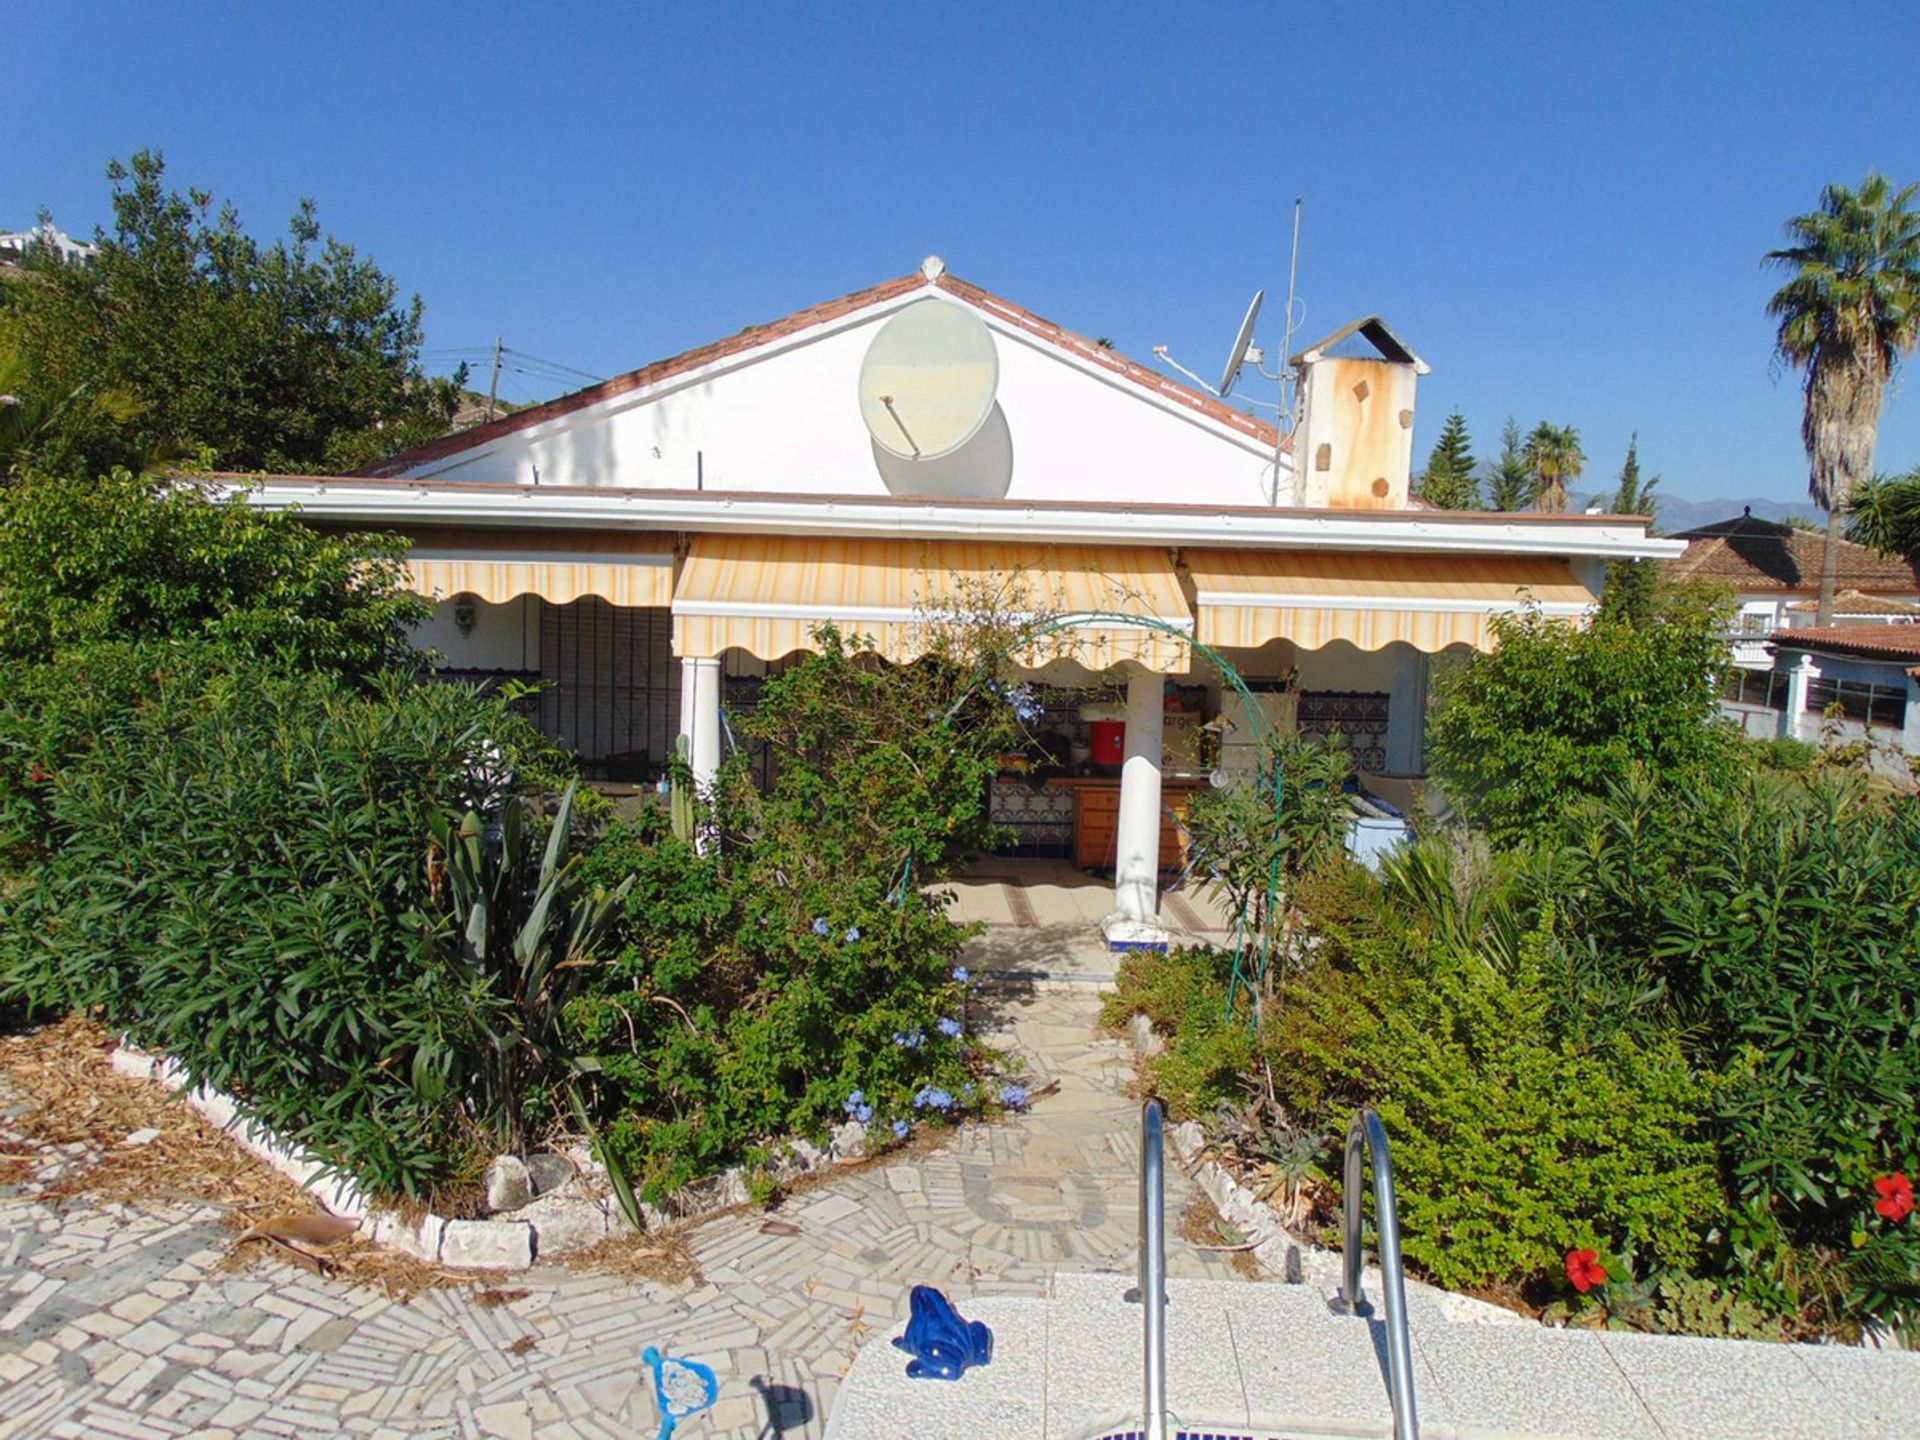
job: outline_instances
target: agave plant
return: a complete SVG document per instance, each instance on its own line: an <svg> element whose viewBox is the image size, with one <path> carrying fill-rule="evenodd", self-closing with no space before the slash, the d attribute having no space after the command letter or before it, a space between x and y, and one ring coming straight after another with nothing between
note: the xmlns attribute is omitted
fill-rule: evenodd
<svg viewBox="0 0 1920 1440"><path fill-rule="evenodd" d="M585 891L573 876L574 862L568 858L576 785L568 785L542 847L538 848L522 798L513 795L502 807L497 831L491 832L480 813L469 809L456 826L446 814L435 828L443 887L459 932L460 958L485 1044L470 1059L469 1087L476 1111L506 1150L524 1149L526 1100L540 1091L562 1091L586 1129L596 1154L607 1169L624 1212L638 1225L638 1208L626 1177L593 1128L581 1081L597 1068L592 1061L569 1055L563 1016L578 993L631 883Z"/></svg>

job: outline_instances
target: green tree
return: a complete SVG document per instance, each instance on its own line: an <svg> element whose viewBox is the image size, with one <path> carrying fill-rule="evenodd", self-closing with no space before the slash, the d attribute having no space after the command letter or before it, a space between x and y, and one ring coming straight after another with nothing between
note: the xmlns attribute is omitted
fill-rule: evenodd
<svg viewBox="0 0 1920 1440"><path fill-rule="evenodd" d="M1920 465L1901 476L1873 478L1858 489L1845 507L1848 539L1920 564Z"/></svg>
<svg viewBox="0 0 1920 1440"><path fill-rule="evenodd" d="M1533 503L1537 486L1526 459L1523 439L1516 420L1510 416L1503 427L1501 454L1491 465L1488 487L1488 504L1491 509L1502 512L1515 512L1527 509Z"/></svg>
<svg viewBox="0 0 1920 1440"><path fill-rule="evenodd" d="M246 233L231 205L215 210L210 192L168 190L160 154L141 150L127 166L110 165L114 227L96 234L97 254L90 263L67 263L46 250L30 253L25 274L0 295L26 369L20 398L44 405L77 394L126 396L131 414L95 405L67 417L79 426L60 447L75 474L138 465L146 455L169 446L201 447L223 469L345 470L446 432L457 398L457 381L428 379L419 365L423 310L418 296L402 306L394 280L350 246L322 233L311 201L302 201L285 236L266 246Z"/></svg>
<svg viewBox="0 0 1920 1440"><path fill-rule="evenodd" d="M1568 500L1568 488L1583 472L1586 459L1576 428L1542 421L1527 436L1522 453L1534 481L1536 508L1545 513L1564 513Z"/></svg>
<svg viewBox="0 0 1920 1440"><path fill-rule="evenodd" d="M1732 739L1716 721L1715 672L1725 664L1725 607L1718 599L1689 589L1666 592L1651 623L1637 626L1603 613L1585 628L1530 612L1495 618L1497 650L1472 657L1436 684L1438 704L1428 726L1432 766L1452 800L1473 820L1502 840L1547 831L1564 820L1575 797L1601 794L1611 784L1643 769L1662 787L1678 783L1726 760Z"/></svg>
<svg viewBox="0 0 1920 1440"><path fill-rule="evenodd" d="M206 484L116 472L94 480L26 473L0 496L0 662L33 664L93 643L157 641L177 644L196 638L229 642L245 653L282 657L301 667L356 674L416 663L409 627L427 614L425 604L406 590L404 537L323 534L290 515L263 512Z"/></svg>
<svg viewBox="0 0 1920 1440"><path fill-rule="evenodd" d="M1920 184L1894 190L1886 177L1871 172L1858 190L1834 183L1823 188L1818 209L1787 221L1788 246L1769 252L1762 263L1788 271L1790 277L1768 302L1767 313L1777 320L1776 359L1804 372L1803 443L1810 462L1809 489L1813 500L1829 514L1815 624L1827 625L1832 619L1841 518L1855 489L1872 476L1879 420L1886 388L1902 356L1920 341L1920 213L1914 207Z"/></svg>
<svg viewBox="0 0 1920 1440"><path fill-rule="evenodd" d="M1636 559L1615 561L1608 564L1602 604L1603 612L1641 627L1653 621L1660 579L1657 562ZM1658 476L1643 477L1637 456L1637 432L1631 439L1618 484L1609 507L1615 514L1648 516L1650 521L1657 507ZM1656 530L1650 522L1649 534Z"/></svg>
<svg viewBox="0 0 1920 1440"><path fill-rule="evenodd" d="M1416 493L1431 504L1447 510L1466 510L1480 508L1479 488L1475 472L1476 465L1464 415L1457 411L1448 416L1418 484Z"/></svg>

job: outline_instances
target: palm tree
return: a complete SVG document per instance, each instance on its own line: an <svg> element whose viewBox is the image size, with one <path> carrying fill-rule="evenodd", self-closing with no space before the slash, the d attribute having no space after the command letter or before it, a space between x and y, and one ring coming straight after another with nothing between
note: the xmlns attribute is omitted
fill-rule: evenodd
<svg viewBox="0 0 1920 1440"><path fill-rule="evenodd" d="M1582 474L1586 457L1580 445L1578 431L1572 426L1558 426L1542 420L1527 437L1522 454L1536 482L1535 506L1539 511L1550 513L1563 513L1567 504L1569 484Z"/></svg>
<svg viewBox="0 0 1920 1440"><path fill-rule="evenodd" d="M1785 225L1789 246L1768 253L1763 263L1789 270L1790 276L1768 303L1767 313L1778 321L1776 359L1804 371L1803 443L1810 462L1809 489L1814 502L1828 512L1816 625L1831 623L1841 517L1855 489L1872 476L1879 418L1886 388L1903 353L1912 350L1920 336L1920 215L1913 207L1920 185L1894 190L1887 178L1871 171L1858 191L1832 183L1822 189L1819 210L1794 217Z"/></svg>
<svg viewBox="0 0 1920 1440"><path fill-rule="evenodd" d="M1847 539L1920 564L1920 465L1902 476L1879 476L1862 483L1844 508Z"/></svg>

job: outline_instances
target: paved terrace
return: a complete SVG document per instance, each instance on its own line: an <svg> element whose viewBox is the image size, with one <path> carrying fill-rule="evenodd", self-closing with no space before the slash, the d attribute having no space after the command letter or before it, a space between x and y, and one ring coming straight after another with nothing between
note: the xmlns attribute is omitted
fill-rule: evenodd
<svg viewBox="0 0 1920 1440"><path fill-rule="evenodd" d="M714 1365L722 1384L720 1405L682 1429L688 1437L821 1437L838 1401L837 1437L1069 1437L1086 1417L1119 1418L1138 1392L1138 1310L1121 1299L1135 1261L1136 1111L1130 1052L1094 1031L1098 977L1112 967L1064 907L1097 903L1073 877L1024 867L1013 877L980 876L963 887L962 904L994 923L972 962L983 970L1053 978L998 994L995 1034L1059 1087L1023 1118L962 1130L931 1149L836 1175L769 1216L750 1211L715 1217L689 1233L702 1278L676 1286L552 1268L506 1279L492 1294L474 1286L432 1290L405 1302L265 1259L234 1269L218 1211L201 1206L44 1203L36 1194L81 1156L42 1153L30 1178L0 1187L0 1434L8 1437L483 1436L568 1440L652 1434L656 1421L640 1354L649 1344ZM1553 1333L1533 1327L1457 1324L1422 1295L1414 1324L1421 1403L1432 1435L1911 1435L1920 1406L1920 1356ZM1174 1167L1168 1196L1175 1406L1192 1419L1314 1421L1308 1433L1381 1434L1387 1413L1373 1326L1328 1316L1315 1287L1238 1279L1224 1257L1178 1238L1195 1189ZM995 1364L954 1386L909 1384L887 1339L901 1331L912 1284L937 1284L999 1331ZM0 1093L0 1143L21 1103Z"/></svg>

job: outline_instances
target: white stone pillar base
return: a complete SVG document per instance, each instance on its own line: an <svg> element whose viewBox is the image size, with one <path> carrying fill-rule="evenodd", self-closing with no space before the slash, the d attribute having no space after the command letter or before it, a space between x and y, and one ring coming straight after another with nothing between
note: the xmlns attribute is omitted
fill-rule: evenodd
<svg viewBox="0 0 1920 1440"><path fill-rule="evenodd" d="M1128 680L1126 725L1116 838L1114 909L1102 926L1111 949L1165 948L1168 936L1158 921L1159 858L1161 823L1161 779L1164 679L1151 672L1135 670Z"/></svg>

